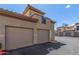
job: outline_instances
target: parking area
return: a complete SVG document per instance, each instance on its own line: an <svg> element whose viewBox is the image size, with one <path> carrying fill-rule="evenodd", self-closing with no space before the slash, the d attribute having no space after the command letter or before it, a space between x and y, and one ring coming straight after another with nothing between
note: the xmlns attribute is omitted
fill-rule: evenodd
<svg viewBox="0 0 79 59"><path fill-rule="evenodd" d="M47 54L52 55L79 55L79 37L55 37L56 40L67 45L62 46L60 49L49 51L51 52Z"/></svg>

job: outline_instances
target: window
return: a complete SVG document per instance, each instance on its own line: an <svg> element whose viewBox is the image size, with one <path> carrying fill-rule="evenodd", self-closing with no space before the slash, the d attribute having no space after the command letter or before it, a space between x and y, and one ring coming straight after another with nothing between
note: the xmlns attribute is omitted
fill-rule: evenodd
<svg viewBox="0 0 79 59"><path fill-rule="evenodd" d="M42 23L45 24L46 24L46 20L44 16L42 16Z"/></svg>
<svg viewBox="0 0 79 59"><path fill-rule="evenodd" d="M79 30L79 26L77 26L77 30Z"/></svg>
<svg viewBox="0 0 79 59"><path fill-rule="evenodd" d="M31 12L30 12L29 16L33 16L35 14Z"/></svg>
<svg viewBox="0 0 79 59"><path fill-rule="evenodd" d="M36 14L32 12L30 12L29 16L35 18L39 19L39 16Z"/></svg>

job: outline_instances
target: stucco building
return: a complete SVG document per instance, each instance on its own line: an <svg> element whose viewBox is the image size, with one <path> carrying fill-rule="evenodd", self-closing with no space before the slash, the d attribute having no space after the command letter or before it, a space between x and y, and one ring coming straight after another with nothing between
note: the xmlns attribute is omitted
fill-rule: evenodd
<svg viewBox="0 0 79 59"><path fill-rule="evenodd" d="M4 49L8 50L20 48L28 46L35 44L45 43L46 42L50 42L54 41L54 36L55 38L54 33L54 27L55 21L54 21L49 18L44 16L45 13L35 8L30 5L29 4L25 10L24 10L23 14L21 14L14 12L2 9L0 9L0 42L2 45L2 49Z"/></svg>
<svg viewBox="0 0 79 59"><path fill-rule="evenodd" d="M76 23L70 26L60 27L57 28L56 35L59 36L70 36L75 37L79 37L79 23Z"/></svg>
<svg viewBox="0 0 79 59"><path fill-rule="evenodd" d="M78 37L79 37L79 23L76 23L72 26L74 26L73 36Z"/></svg>

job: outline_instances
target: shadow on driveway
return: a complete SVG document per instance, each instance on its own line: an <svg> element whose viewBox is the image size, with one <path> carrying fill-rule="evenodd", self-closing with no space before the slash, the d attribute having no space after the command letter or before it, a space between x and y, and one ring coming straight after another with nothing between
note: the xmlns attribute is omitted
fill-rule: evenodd
<svg viewBox="0 0 79 59"><path fill-rule="evenodd" d="M8 51L9 52L8 55L44 55L48 54L51 50L59 49L61 46L66 45L66 44L58 42L56 43L52 43L46 42L48 43L38 44L28 47L26 47L14 50Z"/></svg>

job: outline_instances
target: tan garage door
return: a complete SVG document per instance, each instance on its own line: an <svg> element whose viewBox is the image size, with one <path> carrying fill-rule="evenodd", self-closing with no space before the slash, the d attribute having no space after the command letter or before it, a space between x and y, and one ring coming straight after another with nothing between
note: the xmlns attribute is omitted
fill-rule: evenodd
<svg viewBox="0 0 79 59"><path fill-rule="evenodd" d="M27 46L32 45L33 41L33 30L31 29L22 28L10 27L6 27L6 49L9 50L23 47Z"/></svg>
<svg viewBox="0 0 79 59"><path fill-rule="evenodd" d="M38 30L38 42L40 43L44 43L49 41L49 31L47 30Z"/></svg>

